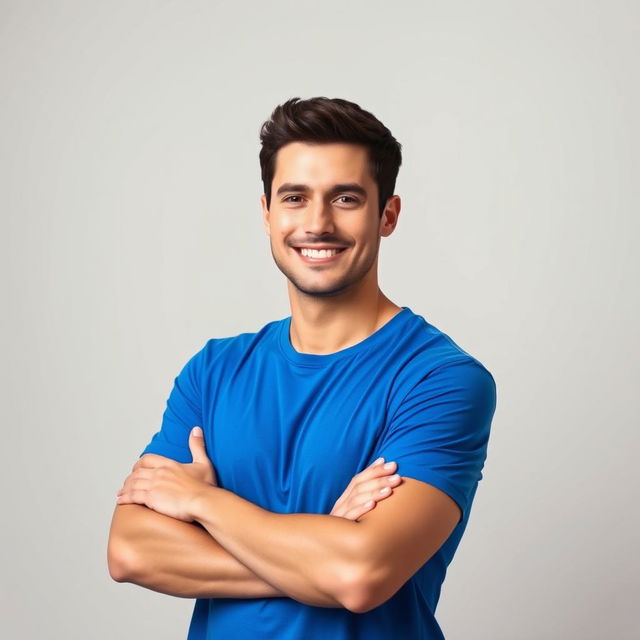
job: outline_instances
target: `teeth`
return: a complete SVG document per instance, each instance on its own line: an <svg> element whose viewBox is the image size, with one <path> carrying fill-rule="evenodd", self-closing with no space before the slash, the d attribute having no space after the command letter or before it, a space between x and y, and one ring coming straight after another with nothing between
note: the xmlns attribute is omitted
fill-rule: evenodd
<svg viewBox="0 0 640 640"><path fill-rule="evenodd" d="M337 249L330 249L316 250L312 249L302 248L301 251L302 255L313 258L324 258L336 255L340 251Z"/></svg>

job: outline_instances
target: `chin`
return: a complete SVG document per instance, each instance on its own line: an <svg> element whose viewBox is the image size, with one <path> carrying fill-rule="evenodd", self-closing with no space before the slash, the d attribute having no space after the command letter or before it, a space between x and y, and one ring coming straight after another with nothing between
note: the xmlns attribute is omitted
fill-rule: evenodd
<svg viewBox="0 0 640 640"><path fill-rule="evenodd" d="M336 296L343 293L352 283L339 283L326 287L307 287L296 281L290 278L289 279L290 282L297 291L306 295L313 297L324 298Z"/></svg>

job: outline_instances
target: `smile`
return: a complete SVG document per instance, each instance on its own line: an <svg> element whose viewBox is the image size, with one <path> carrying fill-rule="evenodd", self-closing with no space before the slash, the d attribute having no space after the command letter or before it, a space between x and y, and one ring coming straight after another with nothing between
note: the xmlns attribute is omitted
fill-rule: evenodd
<svg viewBox="0 0 640 640"><path fill-rule="evenodd" d="M302 259L304 262L317 264L334 262L340 254L344 252L345 248L335 249L319 249L321 250L294 247L294 249Z"/></svg>

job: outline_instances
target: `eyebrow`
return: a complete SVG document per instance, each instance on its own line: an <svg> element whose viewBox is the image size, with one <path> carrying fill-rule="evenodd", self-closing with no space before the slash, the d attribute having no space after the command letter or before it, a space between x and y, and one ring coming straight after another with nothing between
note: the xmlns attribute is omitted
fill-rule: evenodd
<svg viewBox="0 0 640 640"><path fill-rule="evenodd" d="M336 184L328 190L329 195L334 195L346 191L350 191L358 194L365 198L367 195L366 189L358 183L345 183L341 184ZM278 196L286 192L304 192L306 193L310 191L309 185L292 183L284 183L277 190L276 195Z"/></svg>

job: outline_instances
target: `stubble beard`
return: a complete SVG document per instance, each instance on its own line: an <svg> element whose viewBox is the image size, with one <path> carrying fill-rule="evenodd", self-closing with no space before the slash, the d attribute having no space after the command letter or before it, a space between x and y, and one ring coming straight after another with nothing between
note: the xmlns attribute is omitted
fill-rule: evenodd
<svg viewBox="0 0 640 640"><path fill-rule="evenodd" d="M295 275L285 267L283 263L277 258L273 249L273 245L270 243L271 252L275 263L278 268L298 291L311 297L322 298L337 296L354 284L358 282L365 277L375 262L377 255L377 251L373 253L367 263L361 268L354 272L349 272L344 275L342 279L326 288L306 288Z"/></svg>

